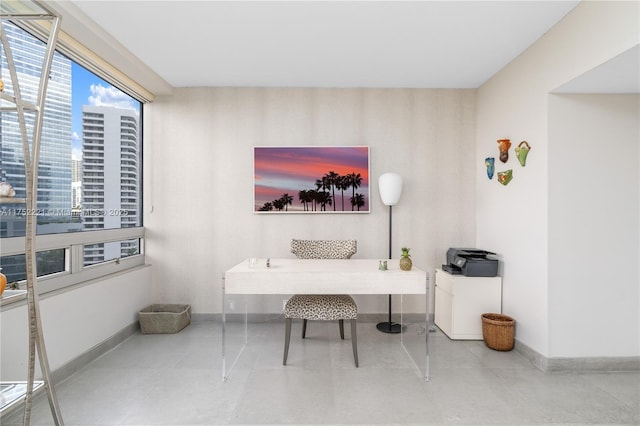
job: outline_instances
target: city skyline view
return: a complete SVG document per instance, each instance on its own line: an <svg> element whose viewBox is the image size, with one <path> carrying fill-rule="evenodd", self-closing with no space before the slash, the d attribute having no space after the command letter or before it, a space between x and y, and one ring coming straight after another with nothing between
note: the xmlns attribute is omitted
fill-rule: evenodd
<svg viewBox="0 0 640 426"><path fill-rule="evenodd" d="M0 238L23 237L26 231L26 216L37 216L36 234L41 235L48 234L135 227L141 225L139 122L141 103L57 51L53 57L48 81L41 133L41 144L38 159L38 193L35 208L28 210L20 199L26 197L25 160L18 114L10 109L10 98L2 100L3 111L0 117L0 180L13 186L16 193L16 203L4 202L0 208ZM12 67L20 87L21 98L36 103L45 49L44 43L14 24L2 22L14 61ZM132 255L139 253L139 239L126 240L92 244L83 246L83 266ZM38 252L38 276L64 271L67 265L65 248ZM23 280L25 275L25 258L23 254L0 256L0 265L13 281ZM11 96L16 92L6 55L2 55L0 70L5 92ZM27 110L25 114L27 138L31 138L35 115Z"/></svg>
<svg viewBox="0 0 640 426"><path fill-rule="evenodd" d="M72 145L72 157L78 160L82 160L82 107L86 105L97 106L108 106L123 109L135 110L139 119L139 103L128 95L116 88L83 67L72 61L71 63L72 81L72 132L70 136Z"/></svg>

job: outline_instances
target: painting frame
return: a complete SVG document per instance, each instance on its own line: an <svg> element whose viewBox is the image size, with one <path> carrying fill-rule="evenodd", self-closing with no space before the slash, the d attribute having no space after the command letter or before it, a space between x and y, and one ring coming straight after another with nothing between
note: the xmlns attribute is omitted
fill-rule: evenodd
<svg viewBox="0 0 640 426"><path fill-rule="evenodd" d="M253 212L258 214L370 214L370 150L368 146L254 146L254 161Z"/></svg>

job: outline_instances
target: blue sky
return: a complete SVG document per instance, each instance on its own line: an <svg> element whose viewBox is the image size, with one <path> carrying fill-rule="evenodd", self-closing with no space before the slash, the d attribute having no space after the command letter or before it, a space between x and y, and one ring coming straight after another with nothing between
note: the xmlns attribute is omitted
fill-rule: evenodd
<svg viewBox="0 0 640 426"><path fill-rule="evenodd" d="M94 74L72 61L72 150L74 157L80 158L82 150L82 105L111 106L126 109L134 109L139 113L140 104L134 99L117 89Z"/></svg>

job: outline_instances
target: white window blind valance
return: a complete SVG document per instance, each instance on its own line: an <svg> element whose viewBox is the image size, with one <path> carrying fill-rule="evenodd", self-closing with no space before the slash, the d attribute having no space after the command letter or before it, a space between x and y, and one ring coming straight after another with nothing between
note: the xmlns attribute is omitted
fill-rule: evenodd
<svg viewBox="0 0 640 426"><path fill-rule="evenodd" d="M142 102L152 102L154 99L154 94L150 91L115 67L64 31L60 30L56 50L103 79L129 95ZM47 20L42 19L40 20L21 21L18 25L43 41L46 41L50 30L51 22Z"/></svg>

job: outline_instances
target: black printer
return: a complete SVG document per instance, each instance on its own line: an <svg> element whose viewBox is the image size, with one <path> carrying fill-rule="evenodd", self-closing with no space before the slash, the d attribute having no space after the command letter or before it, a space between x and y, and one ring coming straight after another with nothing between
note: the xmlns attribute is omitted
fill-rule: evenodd
<svg viewBox="0 0 640 426"><path fill-rule="evenodd" d="M446 256L447 264L442 265L443 270L451 274L468 276L473 277L493 277L497 275L498 267L498 260L487 257L496 254L484 250L465 248L449 248Z"/></svg>

